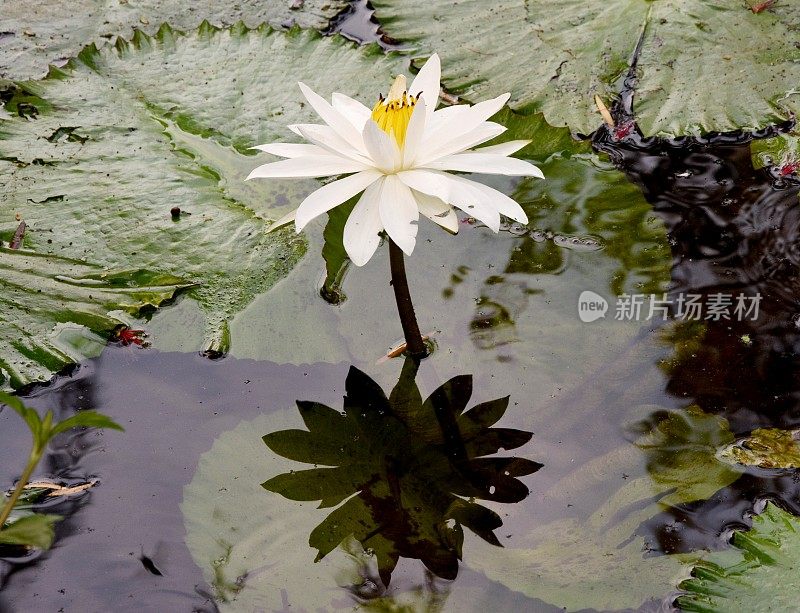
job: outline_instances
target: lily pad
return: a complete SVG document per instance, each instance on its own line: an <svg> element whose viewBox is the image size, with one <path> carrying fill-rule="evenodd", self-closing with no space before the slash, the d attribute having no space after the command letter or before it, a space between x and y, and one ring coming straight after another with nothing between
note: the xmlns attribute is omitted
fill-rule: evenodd
<svg viewBox="0 0 800 613"><path fill-rule="evenodd" d="M754 128L785 119L800 110L800 95L795 88L800 77L800 30L800 7L795 3L782 3L756 14L743 3L699 0L649 2L642 0L569 0L559 3L556 11L549 0L449 0L441 3L424 0L374 0L377 17L390 37L415 43L422 53L440 52L445 85L468 98L481 99L511 90L511 107L525 112L542 111L548 122L588 134L603 123L593 101L596 93L607 101L615 97L640 42L637 66L638 83L635 101L636 119L645 134L684 134Z"/></svg>
<svg viewBox="0 0 800 613"><path fill-rule="evenodd" d="M800 168L800 133L793 132L782 134L772 138L757 140L751 144L753 167L757 169L769 166L776 166L780 175L785 176L797 173Z"/></svg>
<svg viewBox="0 0 800 613"><path fill-rule="evenodd" d="M800 520L769 502L763 513L754 518L752 530L744 532L736 532L733 538L733 545L740 554L733 560L717 563L712 558L695 566L692 572L692 578L682 582L678 587L686 593L677 599L676 604L681 610L705 613L713 613L727 611L746 611L756 613L772 611L787 611L796 609L800 586L797 576L797 561L800 557Z"/></svg>
<svg viewBox="0 0 800 613"><path fill-rule="evenodd" d="M119 36L130 37L135 27L153 35L162 23L168 23L179 29L195 29L204 19L217 26L229 26L240 20L253 28L265 22L277 25L297 25L301 27L323 29L328 27L331 19L348 6L346 0L274 0L267 2L256 0L240 0L234 3L198 0L188 4L179 0L76 0L68 3L57 0L45 0L29 3L8 0L2 3L3 25L3 53L0 59L0 77L15 79L37 78L46 74L48 64L72 58L89 42L100 44Z"/></svg>
<svg viewBox="0 0 800 613"><path fill-rule="evenodd" d="M0 386L18 386L34 381L46 379L66 365L89 356L101 347L114 329L125 322L127 313L129 317L139 316L174 297L177 291L188 286L187 282L166 274L155 274L142 270L135 270L107 273L97 266L57 256L0 248Z"/></svg>
<svg viewBox="0 0 800 613"><path fill-rule="evenodd" d="M28 226L24 247L41 254L88 261L107 270L140 269L178 277L197 286L190 293L206 315L205 348L224 351L229 343L228 320L289 272L305 251L305 240L289 229L267 234L269 221L283 215L320 184L312 180L244 183L247 173L257 164L252 144L287 139L285 125L311 120L312 113L303 102L294 82L300 79L324 94L343 88L367 101L375 97L391 75L403 71L406 61L398 54L383 54L377 46L359 47L341 37L324 37L313 31L233 28L221 31L207 25L186 36L163 26L155 38L138 32L131 42L118 41L114 47L89 47L63 69L54 69L44 81L21 83L5 107L15 118L0 123L0 183L5 197L0 205L0 233L7 241L22 217ZM43 322L65 321L65 315L40 311ZM50 369L64 361L40 359L39 369ZM0 336L11 338L17 333L6 327ZM354 73L360 75L358 85L351 84ZM170 215L174 206L181 209L180 215ZM18 359L0 354L5 362ZM0 275L0 288L9 283Z"/></svg>

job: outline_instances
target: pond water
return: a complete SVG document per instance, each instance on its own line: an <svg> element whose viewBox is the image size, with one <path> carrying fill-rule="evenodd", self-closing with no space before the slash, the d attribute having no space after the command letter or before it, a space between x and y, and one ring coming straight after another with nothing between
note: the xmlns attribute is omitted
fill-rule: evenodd
<svg viewBox="0 0 800 613"><path fill-rule="evenodd" d="M324 222L309 226L307 253L290 273L231 320L229 354L202 354L204 314L185 296L136 326L147 331L150 346L110 342L100 355L22 391L28 405L63 417L94 407L124 426L126 432L72 431L55 439L33 477L67 485L98 481L82 494L35 501L33 509L61 514L54 547L45 553L0 547L0 611L331 611L358 608L377 611L669 611L694 562L729 549L732 531L749 526L768 500L800 515L800 487L795 469L748 466L727 459L720 451L759 428L800 428L799 182L772 168L753 169L749 136L734 134L665 141L601 128L588 143L568 143L538 161L547 181L479 177L518 200L531 219L527 227L509 223L497 234L461 214L456 237L421 223L417 249L406 265L418 319L436 348L420 365L384 355L402 339L389 280L388 250L381 249L365 268L340 267L326 277ZM28 431L15 413L0 411L0 482L12 486L29 449ZM360 40L380 36L363 2L335 27ZM702 309L699 316L685 315L689 298Z"/></svg>
<svg viewBox="0 0 800 613"><path fill-rule="evenodd" d="M769 499L800 513L795 473L722 463L715 455L720 445L760 427L797 428L797 185L766 169L753 170L747 140L721 136L704 141L663 142L601 135L594 140L600 155L555 156L541 165L549 182L507 184L532 217L529 228L510 227L496 235L465 218L456 238L421 227L420 256L409 261L409 278L422 328L433 333L437 349L415 376L423 398L455 376L472 375L472 398L465 406L511 396L499 425L519 434L496 445L500 455L524 458L543 466L520 478L530 493L506 495L501 476L489 478L500 490L477 501L498 513L503 525L493 529L502 549L465 530L462 565L455 580L438 578L419 562L430 543L410 539L386 589L373 557L353 541L316 563L308 535L331 511L265 490L260 484L284 472L311 467L284 459L261 442L264 435L303 425L295 400L318 401L341 412L343 397L365 393L362 378L344 390L350 367L358 367L388 394L401 377L402 359L379 359L401 334L393 313L385 254L343 278L344 301L336 307L321 299L322 258L307 256L297 269L233 322L231 356L215 361L190 351L198 318L190 302L174 305L146 324L153 347L109 346L101 356L26 394L32 406L65 416L80 408L99 407L126 428L125 433L91 431L63 436L54 443L36 475L68 484L98 478L98 484L80 497L46 503L47 510L64 514L54 549L32 559L4 558L2 606L9 610L332 610L356 604L387 611L402 605L436 610L525 609L657 610L669 606L688 561L725 547L731 534ZM663 292L674 302L680 294L761 294L757 319L683 322L676 315L614 319L620 296ZM12 484L28 444L21 420L3 411L2 480ZM578 316L579 295L588 289L610 302L607 317L584 323ZM454 487L447 475L424 473L415 481L421 501ZM390 445L401 434L392 430L358 442L374 454L405 455ZM320 253L320 232L313 236L309 254Z"/></svg>

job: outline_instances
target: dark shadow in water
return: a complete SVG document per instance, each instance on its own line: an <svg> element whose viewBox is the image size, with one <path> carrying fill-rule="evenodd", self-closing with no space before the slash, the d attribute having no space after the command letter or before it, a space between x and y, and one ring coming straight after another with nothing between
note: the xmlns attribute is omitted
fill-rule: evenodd
<svg viewBox="0 0 800 613"><path fill-rule="evenodd" d="M472 391L472 375L453 377L423 401L415 381L419 363L407 358L399 380L388 398L378 384L355 367L351 367L345 384L344 413L316 402L296 401L307 430L287 430L267 434L263 440L271 450L288 459L325 467L291 472L275 476L262 485L267 489L297 501L320 500L320 507L337 507L310 533L309 544L318 551L318 562L351 535L367 550L374 551L383 587L388 587L399 558L419 559L437 577L452 580L457 576L462 555L463 526L491 544L502 546L494 533L504 523L497 513L472 501L476 499L515 504L528 496L528 488L516 478L534 473L543 465L525 458L493 456L499 451L519 448L530 440L533 433L515 429L491 427L507 412L509 397L484 402L466 410Z"/></svg>
<svg viewBox="0 0 800 613"><path fill-rule="evenodd" d="M713 135L707 139L681 139L673 141L640 138L636 133L619 138L604 128L595 137L596 148L609 154L617 165L639 187L667 227L673 258L670 294L673 304L679 295L699 294L705 303L712 294L761 296L758 318L705 320L689 335L674 334L676 355L666 366L667 392L710 413L725 417L737 438L761 427L800 428L800 206L798 202L799 183L795 177L781 177L775 169L753 169L748 138L731 135ZM703 548L718 549L726 546L731 529L750 525L749 517L764 499L771 499L787 510L800 513L800 481L797 471L751 469L733 484L717 492L711 499L683 505L663 513L642 527L656 550L671 553Z"/></svg>

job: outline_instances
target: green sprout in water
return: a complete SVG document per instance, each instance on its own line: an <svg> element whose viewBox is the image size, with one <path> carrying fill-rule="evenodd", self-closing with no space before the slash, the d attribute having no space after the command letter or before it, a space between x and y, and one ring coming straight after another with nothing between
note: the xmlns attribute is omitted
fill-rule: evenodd
<svg viewBox="0 0 800 613"><path fill-rule="evenodd" d="M76 427L108 428L123 431L123 428L108 417L92 410L82 411L69 418L57 423L53 423L54 414L49 409L42 420L36 410L26 406L16 397L0 392L0 403L8 406L23 418L31 432L33 439L33 445L25 468L13 491L0 512L0 545L19 545L47 549L51 546L54 538L54 524L61 518L57 515L41 514L34 514L23 517L9 523L9 518L26 485L44 453L49 442L57 435Z"/></svg>

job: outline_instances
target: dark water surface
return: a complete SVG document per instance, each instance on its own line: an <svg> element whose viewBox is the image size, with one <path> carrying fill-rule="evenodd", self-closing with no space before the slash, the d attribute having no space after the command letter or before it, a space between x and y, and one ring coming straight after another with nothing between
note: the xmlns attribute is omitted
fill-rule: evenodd
<svg viewBox="0 0 800 613"><path fill-rule="evenodd" d="M610 154L617 164L640 189L667 226L673 258L670 294L761 294L760 314L756 321L721 320L705 322L704 335L671 370L666 385L667 392L727 420L735 437L745 436L757 428L795 429L800 426L800 209L798 202L800 183L795 176L782 177L776 169L753 170L747 138L734 135L713 137L702 142L685 139L668 143L634 137L620 144L604 132L597 142L599 149ZM754 468L707 500L680 505L647 522L646 527L658 550L670 553L726 547L731 529L749 527L751 514L769 500L800 516L800 474L795 470L763 470Z"/></svg>

